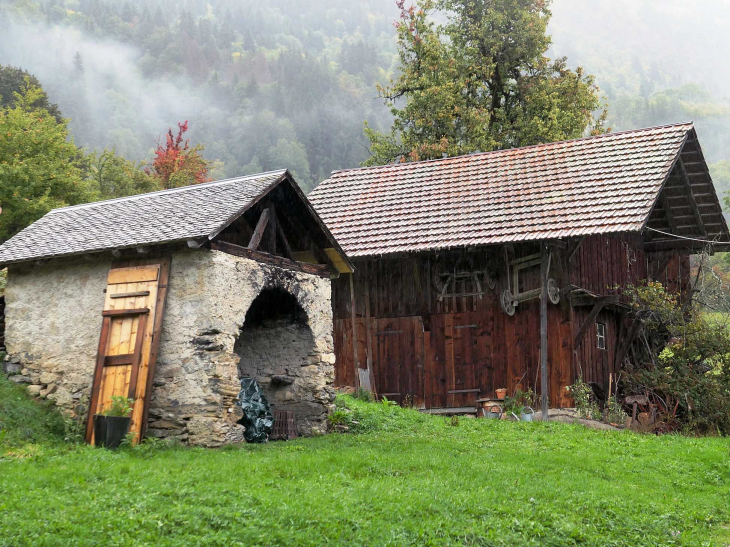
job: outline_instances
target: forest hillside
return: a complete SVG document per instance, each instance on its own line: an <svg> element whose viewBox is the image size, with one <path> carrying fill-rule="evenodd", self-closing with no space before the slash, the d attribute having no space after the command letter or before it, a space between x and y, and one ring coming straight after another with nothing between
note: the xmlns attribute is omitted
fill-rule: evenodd
<svg viewBox="0 0 730 547"><path fill-rule="evenodd" d="M386 84L397 68L395 21L399 12L394 0L337 1L333 0L185 0L171 3L158 0L0 0L0 64L18 66L34 74L69 123L76 144L91 149L111 148L131 160L149 160L158 139L179 122L188 120L190 141L205 144L205 158L220 162L213 175L218 178L289 166L303 185L310 189L335 169L357 166L370 156L362 122L384 129L392 123L390 111L377 96L376 83ZM730 45L729 20L719 15L729 0L689 5L684 1L636 2L629 0L554 0L549 30L553 37L552 56L567 56L570 67L581 65L595 78L609 105L609 127L618 130L694 119L716 183L725 192L730 186L730 101L727 95L730 71L721 58Z"/></svg>

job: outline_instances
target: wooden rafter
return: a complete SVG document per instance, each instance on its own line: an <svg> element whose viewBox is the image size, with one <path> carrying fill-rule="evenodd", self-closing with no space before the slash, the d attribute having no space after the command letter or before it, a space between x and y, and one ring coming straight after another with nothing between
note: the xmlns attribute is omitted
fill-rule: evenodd
<svg viewBox="0 0 730 547"><path fill-rule="evenodd" d="M704 225L696 200L692 191L692 186L689 180L681 155L677 161L677 165L681 178L685 185L688 199L694 214L697 225L704 236L707 236L707 231Z"/></svg>
<svg viewBox="0 0 730 547"><path fill-rule="evenodd" d="M665 192L663 190L661 193L661 199L662 207L666 216L667 221L673 233L677 233L677 223L673 214Z"/></svg>
<svg viewBox="0 0 730 547"><path fill-rule="evenodd" d="M284 248L283 251L286 257L291 259L293 255L293 252L291 248L287 238L281 225L278 221L276 224L276 230L282 244Z"/></svg>
<svg viewBox="0 0 730 547"><path fill-rule="evenodd" d="M265 208L262 212L256 225L254 232L248 245L248 249L252 250L256 250L260 243L269 220L270 213L268 208Z"/></svg>

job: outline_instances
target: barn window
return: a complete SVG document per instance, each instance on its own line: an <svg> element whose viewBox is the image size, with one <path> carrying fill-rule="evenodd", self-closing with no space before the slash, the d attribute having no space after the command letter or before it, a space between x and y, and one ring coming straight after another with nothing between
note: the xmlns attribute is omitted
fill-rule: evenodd
<svg viewBox="0 0 730 547"><path fill-rule="evenodd" d="M606 349L606 327L605 323L596 323L597 349Z"/></svg>

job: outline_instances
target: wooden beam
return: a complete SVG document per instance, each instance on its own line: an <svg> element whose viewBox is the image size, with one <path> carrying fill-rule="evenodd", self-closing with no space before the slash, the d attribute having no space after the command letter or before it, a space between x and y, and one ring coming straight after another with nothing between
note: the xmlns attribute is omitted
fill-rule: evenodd
<svg viewBox="0 0 730 547"><path fill-rule="evenodd" d="M643 247L646 252L658 251L676 249L689 249L691 250L703 247L705 244L696 241L683 239L661 239L644 243ZM716 250L725 250L730 243L726 241L717 241L716 243L712 243L713 248ZM701 239L706 236L692 235L687 235L686 237Z"/></svg>
<svg viewBox="0 0 730 547"><path fill-rule="evenodd" d="M118 293L109 295L110 299L115 299L135 297L147 296L151 293L148 291L138 291L136 292Z"/></svg>
<svg viewBox="0 0 730 547"><path fill-rule="evenodd" d="M252 250L256 250L261 241L262 238L269 219L270 213L268 208L265 208L262 212L260 216L256 226L254 232L248 245L248 249Z"/></svg>
<svg viewBox="0 0 730 547"><path fill-rule="evenodd" d="M373 369L373 348L371 326L371 315L370 304L369 283L370 265L368 262L367 266L367 270L365 273L365 304L366 348L366 364L370 379L371 390L377 397L377 389Z"/></svg>
<svg viewBox="0 0 730 547"><path fill-rule="evenodd" d="M663 190L661 193L661 198L662 207L666 216L669 225L672 232L677 233L677 224L667 199L666 193Z"/></svg>
<svg viewBox="0 0 730 547"><path fill-rule="evenodd" d="M693 194L691 185L685 169L685 165L680 155L677 161L677 166L683 181L686 186L686 190L690 205L696 218L696 221L701 233L705 236L707 235L707 231L704 225L702 217Z"/></svg>
<svg viewBox="0 0 730 547"><path fill-rule="evenodd" d="M619 370L625 356L628 351L642 324L641 320L637 317L634 317L633 321L624 339L619 341L619 346L615 355L614 370L618 371Z"/></svg>
<svg viewBox="0 0 730 547"><path fill-rule="evenodd" d="M656 280L658 275L665 271L672 257L672 254L667 253L658 264L651 276L651 279Z"/></svg>
<svg viewBox="0 0 730 547"><path fill-rule="evenodd" d="M360 385L359 376L359 362L357 348L357 332L356 317L355 302L354 279L354 273L349 273L350 300L352 329L353 360L354 366L354 387L358 389ZM371 384L372 386L372 379Z"/></svg>
<svg viewBox="0 0 730 547"><path fill-rule="evenodd" d="M104 310L102 313L103 317L114 316L141 315L149 313L149 308L139 308L137 309L124 309Z"/></svg>
<svg viewBox="0 0 730 547"><path fill-rule="evenodd" d="M164 315L168 285L171 267L171 257L166 257L161 260L160 264L159 277L153 324L146 382L146 388L145 392L147 400L144 406L142 421L140 431L140 436L137 442L141 442L146 432L148 421L151 395L152 393L155 369L161 341L162 324Z"/></svg>
<svg viewBox="0 0 730 547"><path fill-rule="evenodd" d="M286 258L292 259L292 250L289 243L287 238L281 225L278 221L276 224L276 230L279 237L284 247L283 251Z"/></svg>
<svg viewBox="0 0 730 547"><path fill-rule="evenodd" d="M271 254L276 255L277 226L278 224L275 208L273 204L269 204L267 208L270 210L270 217L268 223L267 228L264 232L265 250Z"/></svg>
<svg viewBox="0 0 730 547"><path fill-rule="evenodd" d="M541 258L540 262L541 268L540 321L540 355L541 377L541 389L542 417L543 421L548 421L549 392L547 354L548 325L547 322L547 303L548 297L547 284L549 272L548 271L548 250L545 243L541 241Z"/></svg>
<svg viewBox="0 0 730 547"><path fill-rule="evenodd" d="M222 241L216 241L211 244L211 250L221 251L236 256L246 258L285 269L303 272L325 278L329 278L330 274L326 266L315 264L304 263L258 251L253 250L230 243Z"/></svg>
<svg viewBox="0 0 730 547"><path fill-rule="evenodd" d="M587 331L595 321L598 315L607 304L617 300L617 295L610 295L607 297L600 297L596 298L592 309L588 316L580 327L574 338L574 347L577 347L582 341Z"/></svg>
<svg viewBox="0 0 730 547"><path fill-rule="evenodd" d="M94 416L96 412L101 384L106 348L109 336L109 332L111 323L111 318L107 316L103 318L101 332L98 346L96 363L95 368L87 418L85 439L86 443L90 443L93 435L94 423Z"/></svg>

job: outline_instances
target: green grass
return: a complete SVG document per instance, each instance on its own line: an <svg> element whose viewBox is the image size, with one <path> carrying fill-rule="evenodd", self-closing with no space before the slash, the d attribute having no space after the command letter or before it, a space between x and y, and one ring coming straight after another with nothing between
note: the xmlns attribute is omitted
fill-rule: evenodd
<svg viewBox="0 0 730 547"><path fill-rule="evenodd" d="M0 374L0 445L9 446L20 446L29 443L53 443L62 442L64 438L64 421L60 414L54 411L48 403L39 403L27 396L25 388L15 384L7 379L4 375Z"/></svg>
<svg viewBox="0 0 730 547"><path fill-rule="evenodd" d="M457 424L413 411L342 398L338 400L353 410L344 417L358 432L217 450L147 447L114 452L82 446L42 446L11 448L0 462L0 545L33 546L142 545L298 546L347 545L604 546L727 545L730 516L730 444L727 439L642 436L626 432L602 432L556 423L513 423L461 418Z"/></svg>

